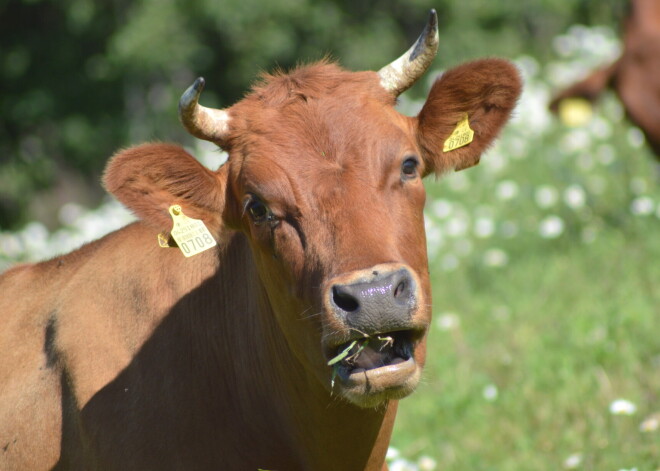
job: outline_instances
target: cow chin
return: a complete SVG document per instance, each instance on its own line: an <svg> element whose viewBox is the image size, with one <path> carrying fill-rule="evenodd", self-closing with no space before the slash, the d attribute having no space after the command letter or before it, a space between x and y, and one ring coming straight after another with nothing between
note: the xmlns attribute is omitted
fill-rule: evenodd
<svg viewBox="0 0 660 471"><path fill-rule="evenodd" d="M418 385L421 374L421 368L415 361L413 357L407 361L374 369L353 372L340 386L342 397L358 407L371 408L377 407L388 401L401 399L412 393Z"/></svg>

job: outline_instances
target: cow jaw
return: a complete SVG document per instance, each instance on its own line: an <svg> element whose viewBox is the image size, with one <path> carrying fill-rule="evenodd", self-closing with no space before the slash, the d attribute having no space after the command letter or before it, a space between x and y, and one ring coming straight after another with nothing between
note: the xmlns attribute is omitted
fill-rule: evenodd
<svg viewBox="0 0 660 471"><path fill-rule="evenodd" d="M333 376L332 387L333 393L338 392L349 401L361 407L375 407L387 400L400 399L411 393L418 384L421 371L421 367L414 358L414 349L423 333L412 331L398 331L353 339L329 350L337 354L334 358L342 356L341 360L333 364Z"/></svg>

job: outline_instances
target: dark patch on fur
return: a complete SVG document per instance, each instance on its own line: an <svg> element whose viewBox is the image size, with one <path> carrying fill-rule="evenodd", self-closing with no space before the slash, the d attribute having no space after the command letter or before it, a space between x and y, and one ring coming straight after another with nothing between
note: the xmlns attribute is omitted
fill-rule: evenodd
<svg viewBox="0 0 660 471"><path fill-rule="evenodd" d="M56 329L56 312L54 311L49 317L46 327L45 331L44 348L44 352L46 356L46 365L48 368L52 368L56 366L58 362L58 356L55 345Z"/></svg>
<svg viewBox="0 0 660 471"><path fill-rule="evenodd" d="M9 442L8 442L2 447L3 453L6 453L9 449L9 448L17 443L17 439L16 437L13 441Z"/></svg>

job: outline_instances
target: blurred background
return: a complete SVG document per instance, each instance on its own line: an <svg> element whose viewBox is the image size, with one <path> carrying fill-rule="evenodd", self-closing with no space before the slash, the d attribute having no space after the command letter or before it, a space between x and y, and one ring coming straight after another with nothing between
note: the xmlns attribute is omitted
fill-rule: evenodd
<svg viewBox="0 0 660 471"><path fill-rule="evenodd" d="M185 0L0 0L0 270L19 261L36 260L72 249L130 221L132 217L101 190L100 174L114 150L147 140L180 142L209 167L216 167L223 156L206 143L195 140L181 129L176 110L179 95L200 75L208 79L203 101L206 106L225 107L240 99L260 72L330 56L352 70L378 69L404 52L420 33L430 8L437 8L440 24L440 52L427 76L400 98L400 111L413 115L420 109L433 79L445 69L477 56L502 56L515 61L525 78L525 90L510 125L476 168L427 181L427 237L434 296L434 321L429 340L429 358L423 384L412 398L402 401L389 456L390 470L540 470L559 469L660 471L660 263L660 171L642 131L628 121L619 99L609 91L595 105L580 108L576 119L562 121L547 111L552 94L617 57L622 49L620 25L627 8L624 0L351 0Z"/></svg>

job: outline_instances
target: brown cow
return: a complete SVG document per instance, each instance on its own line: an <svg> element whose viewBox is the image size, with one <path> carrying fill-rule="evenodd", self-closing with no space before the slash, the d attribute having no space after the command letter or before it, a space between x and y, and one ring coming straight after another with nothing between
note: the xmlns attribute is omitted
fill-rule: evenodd
<svg viewBox="0 0 660 471"><path fill-rule="evenodd" d="M11 268L0 280L0 353L0 470L382 470L398 402L416 388L425 359L425 339L432 311L423 216L425 193L421 177L473 165L507 120L522 87L516 68L503 59L478 60L448 71L436 81L420 114L412 119L394 110L397 95L410 86L428 66L437 48L437 20L433 11L429 25L414 48L379 72L349 72L332 63L323 62L265 78L246 98L224 111L198 106L201 80L183 95L180 108L181 120L195 136L213 141L229 152L229 160L216 171L207 170L178 145L147 144L121 151L111 159L105 174L105 187L142 219L70 254L42 263ZM187 259L178 248L160 248L156 234L173 226L168 209L176 203L186 216L203 221L218 245ZM475 135L471 144L444 152L443 145L466 112Z"/></svg>
<svg viewBox="0 0 660 471"><path fill-rule="evenodd" d="M605 88L612 87L620 98L629 117L644 133L647 141L659 160L660 158L660 0L631 0L629 13L624 24L624 49L622 54L615 62L595 71L583 80L558 93L553 99L550 105L551 110L557 111L562 100L574 97L584 98L591 102L595 101Z"/></svg>

